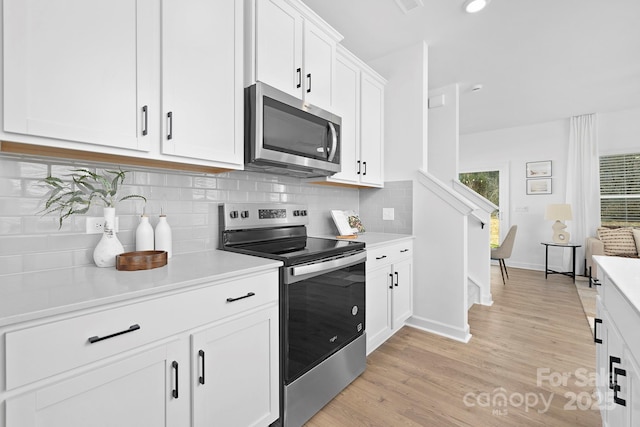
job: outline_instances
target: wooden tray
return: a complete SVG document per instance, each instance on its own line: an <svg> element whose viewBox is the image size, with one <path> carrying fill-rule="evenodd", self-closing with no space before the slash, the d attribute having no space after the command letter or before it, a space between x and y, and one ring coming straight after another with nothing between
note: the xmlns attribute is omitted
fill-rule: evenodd
<svg viewBox="0 0 640 427"><path fill-rule="evenodd" d="M161 251L150 250L146 251L139 251L122 253L116 256L116 270L127 271L146 270L164 266L167 262L168 255L166 251Z"/></svg>

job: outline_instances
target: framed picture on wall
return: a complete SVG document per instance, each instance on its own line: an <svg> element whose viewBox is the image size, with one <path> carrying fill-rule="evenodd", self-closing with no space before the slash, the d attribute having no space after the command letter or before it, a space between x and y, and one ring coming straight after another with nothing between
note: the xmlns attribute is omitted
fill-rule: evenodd
<svg viewBox="0 0 640 427"><path fill-rule="evenodd" d="M552 161L548 161L526 162L526 178L531 178L552 177Z"/></svg>
<svg viewBox="0 0 640 427"><path fill-rule="evenodd" d="M548 194L552 193L552 178L542 178L540 179L527 179L527 195Z"/></svg>

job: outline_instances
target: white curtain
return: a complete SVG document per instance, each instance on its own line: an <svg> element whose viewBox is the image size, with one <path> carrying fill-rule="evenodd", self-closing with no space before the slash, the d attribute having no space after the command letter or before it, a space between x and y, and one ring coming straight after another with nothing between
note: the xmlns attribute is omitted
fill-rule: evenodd
<svg viewBox="0 0 640 427"><path fill-rule="evenodd" d="M584 264L585 254L584 249L585 239L589 236L594 236L601 221L600 212L599 156L597 132L597 116L593 114L571 117L568 152L566 186L566 202L572 206L573 220L567 223L571 242L583 245L576 252L576 274L584 274ZM564 257L565 265L569 266L570 258L570 251L565 251Z"/></svg>

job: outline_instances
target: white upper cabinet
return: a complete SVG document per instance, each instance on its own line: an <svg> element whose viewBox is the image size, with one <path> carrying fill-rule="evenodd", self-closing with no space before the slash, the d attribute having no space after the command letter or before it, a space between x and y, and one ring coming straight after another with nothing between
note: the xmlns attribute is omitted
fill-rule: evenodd
<svg viewBox="0 0 640 427"><path fill-rule="evenodd" d="M152 13L150 0L106 0L89 2L82 0L5 0L2 5L4 33L3 46L4 75L3 80L4 98L3 119L4 131L22 134L138 150L150 150L150 137L148 130L148 116L153 90L147 77L152 65L153 44L149 41L153 34L145 18Z"/></svg>
<svg viewBox="0 0 640 427"><path fill-rule="evenodd" d="M242 19L243 7L242 0L215 2L207 0L162 0L162 105L163 119L162 152L166 154L241 164L243 160L243 108L242 61L243 37Z"/></svg>
<svg viewBox="0 0 640 427"><path fill-rule="evenodd" d="M330 182L340 184L370 187L383 187L384 183L383 171L384 131L384 86L386 81L369 67L340 45L337 50L333 111L342 118L341 131L341 172L330 177L310 180L312 182Z"/></svg>
<svg viewBox="0 0 640 427"><path fill-rule="evenodd" d="M336 44L342 37L304 4L296 0L245 0L247 18L246 23L247 45L245 50L246 56L245 85L249 86L256 81L261 81L323 109L332 110L332 97L335 74Z"/></svg>
<svg viewBox="0 0 640 427"><path fill-rule="evenodd" d="M2 140L89 152L127 157L127 162L148 165L150 160L234 169L243 168L243 0L216 2L201 0L7 0L2 3L3 21L3 83L4 95Z"/></svg>

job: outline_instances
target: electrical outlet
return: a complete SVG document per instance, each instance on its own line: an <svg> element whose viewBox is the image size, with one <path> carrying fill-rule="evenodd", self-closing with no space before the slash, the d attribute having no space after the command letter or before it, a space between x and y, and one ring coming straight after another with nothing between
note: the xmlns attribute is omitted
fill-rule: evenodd
<svg viewBox="0 0 640 427"><path fill-rule="evenodd" d="M394 208L383 208L382 215L382 219L385 220L394 220L394 215L395 213Z"/></svg>
<svg viewBox="0 0 640 427"><path fill-rule="evenodd" d="M103 233L104 229L104 217L86 217L86 234L98 234ZM115 219L115 232L119 232L119 221L117 216Z"/></svg>

